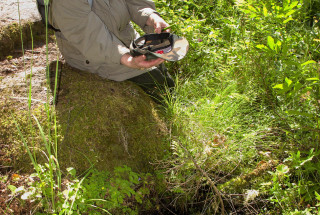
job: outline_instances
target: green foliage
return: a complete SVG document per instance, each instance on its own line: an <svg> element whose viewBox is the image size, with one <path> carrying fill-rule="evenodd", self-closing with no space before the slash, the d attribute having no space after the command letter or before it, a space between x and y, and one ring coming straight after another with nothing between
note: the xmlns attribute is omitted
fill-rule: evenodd
<svg viewBox="0 0 320 215"><path fill-rule="evenodd" d="M215 214L219 209L217 193L209 184L208 176L221 190L227 213L253 214L259 211L265 214L319 214L319 184L320 100L319 67L317 61L320 55L319 50L320 35L319 22L319 2L314 0L209 0L190 0L186 1L172 0L157 0L156 4L160 12L172 27L172 31L187 38L190 43L190 49L187 57L178 62L168 64L168 68L177 76L177 87L174 94L169 95L166 108L171 134L171 156L160 162L160 168L164 168L165 178L170 197L175 200L167 204L182 214ZM36 180L30 188L7 187L15 194L22 193L23 198L39 200L44 207L44 213L58 212L70 214L93 213L137 214L140 204L151 205L152 201L147 199L153 189L154 183L149 175L137 174L126 166L115 169L114 173L92 171L80 180L72 168L68 169L69 175L60 186L55 173L59 168L55 160L57 156L52 156L50 146L52 139L38 126L44 143L47 147L49 163L44 166L36 164L37 176L40 180Z"/></svg>
<svg viewBox="0 0 320 215"><path fill-rule="evenodd" d="M290 157L285 160L286 164L282 164L278 165L275 172L269 172L272 176L272 183L263 183L264 190L270 195L270 201L280 206L283 212L289 213L292 208L303 209L305 202L311 203L314 207L307 209L311 211L315 211L318 207L315 203L318 197L317 192L320 188L319 177L320 165L319 161L315 159L319 154L319 152L316 153L312 148L307 154L306 152L306 157L301 157L301 152L294 153L292 152ZM292 214L296 214L296 210L295 212Z"/></svg>
<svg viewBox="0 0 320 215"><path fill-rule="evenodd" d="M74 168L67 168L68 176L64 180L62 184L61 189L57 186L51 187L52 180L49 172L50 167L47 163L45 166L39 165L41 175L37 173L30 176L33 182L29 182L27 187L23 186L17 188L12 185L8 186L13 196L20 195L22 200L36 202L41 206L39 213L42 214L54 213L65 214L82 214L86 213L93 214L104 214L105 211L108 214L138 214L139 205L145 209L151 209L153 204L152 199L149 199L150 191L154 189L154 180L150 174L140 174L133 172L128 166L117 167L112 174L106 171L91 170L86 176L79 180L77 176ZM52 208L51 196L55 196L55 208Z"/></svg>
<svg viewBox="0 0 320 215"><path fill-rule="evenodd" d="M150 193L150 186L149 182L151 175L149 174L140 174L133 172L128 166L124 166L115 168L113 175L109 176L109 173L105 172L101 172L93 171L92 175L83 183L84 198L91 204L98 206L98 207L107 209L113 213L120 214L124 213L127 214L138 214L138 205L140 205L144 202L145 205L150 205L150 201L146 198Z"/></svg>
<svg viewBox="0 0 320 215"><path fill-rule="evenodd" d="M189 209L189 213L199 210L192 203L204 200L205 213L210 214L210 206L214 212L216 207L206 203L216 199L215 193L208 189L206 179L199 173L180 145L184 145L203 170L223 189L225 200L244 213L252 212L244 206L245 202L240 200L234 193L245 196L246 191L252 189L261 191L258 198L249 204L267 213L307 213L318 211L307 206L315 207L315 191L319 190L318 174L320 113L319 104L319 67L317 63L319 56L319 31L317 9L319 5L317 1L289 0L210 1L178 1L158 0L157 4L164 18L171 24L177 24L172 27L172 31L187 38L190 43L190 49L186 59L167 66L178 75L178 86L166 113L172 119L173 135L172 146L173 156L163 166L171 168L167 175L169 189L182 199L173 206ZM268 198L269 203L261 208L259 198ZM275 170L271 171L276 163L281 163ZM260 163L271 163L262 168ZM226 209L238 213L230 208Z"/></svg>

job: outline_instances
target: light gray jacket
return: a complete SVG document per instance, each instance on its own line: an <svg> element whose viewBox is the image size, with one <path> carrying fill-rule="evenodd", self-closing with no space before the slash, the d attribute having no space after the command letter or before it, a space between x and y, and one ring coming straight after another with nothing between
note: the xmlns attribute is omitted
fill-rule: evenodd
<svg viewBox="0 0 320 215"><path fill-rule="evenodd" d="M129 46L131 42L139 36L129 21L133 21L143 29L145 29L147 20L150 15L155 12L155 7L152 0L92 0L92 7L87 0L53 0L51 6L49 19L54 27L61 30L61 32L56 32L56 36L59 48L67 63L74 67L84 70L99 74L101 76L110 80L121 81L137 76L148 70L142 70L132 69L120 64L120 60L123 54L129 53Z"/></svg>

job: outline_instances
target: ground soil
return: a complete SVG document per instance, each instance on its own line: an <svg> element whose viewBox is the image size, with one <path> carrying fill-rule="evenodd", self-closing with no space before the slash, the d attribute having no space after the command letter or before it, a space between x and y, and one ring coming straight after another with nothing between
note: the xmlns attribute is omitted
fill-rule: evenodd
<svg viewBox="0 0 320 215"><path fill-rule="evenodd" d="M19 89L12 90L11 94L11 98L19 100L25 100L27 97L27 87L22 83L26 83L26 78L32 71L32 82L33 86L32 97L35 102L37 100L45 102L46 100L46 87L42 85L46 80L45 69L46 71L47 62L49 63L59 58L62 62L63 60L61 56L55 43L53 42L48 43L48 60L46 56L47 48L47 45L40 41L41 42L37 42L36 47L32 50L24 50L24 55L22 55L22 50L14 50L14 52L4 60L0 62L0 75L1 79L0 86L0 91L13 86L17 86L17 83L21 83Z"/></svg>

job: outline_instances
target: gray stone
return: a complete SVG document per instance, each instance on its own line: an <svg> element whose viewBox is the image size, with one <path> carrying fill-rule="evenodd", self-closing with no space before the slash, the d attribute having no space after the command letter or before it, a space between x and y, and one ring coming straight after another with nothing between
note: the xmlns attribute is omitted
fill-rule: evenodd
<svg viewBox="0 0 320 215"><path fill-rule="evenodd" d="M0 1L0 26L7 25L15 22L19 22L19 10L20 12L20 18L21 20L34 22L40 20L40 16L38 12L36 4L36 0L4 0Z"/></svg>

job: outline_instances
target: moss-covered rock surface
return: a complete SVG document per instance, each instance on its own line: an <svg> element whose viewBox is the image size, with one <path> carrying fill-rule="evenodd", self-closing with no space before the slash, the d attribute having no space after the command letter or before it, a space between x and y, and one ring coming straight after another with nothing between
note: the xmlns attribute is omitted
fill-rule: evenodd
<svg viewBox="0 0 320 215"><path fill-rule="evenodd" d="M72 166L81 171L85 171L92 166L100 170L112 170L115 166L126 165L137 171L152 171L152 163L158 159L162 159L167 149L166 136L167 132L165 124L161 119L153 101L137 86L129 82L114 82L103 79L95 75L74 69L66 65L59 65L59 88L56 106L52 105L52 93L48 94L48 103L45 98L47 93L54 90L39 92L43 95L42 100L36 99L31 99L31 115L28 110L28 90L29 86L22 74L19 81L14 79L16 84L6 85L0 92L1 99L0 104L0 137L1 157L3 164L24 171L32 171L33 167L24 144L23 138L30 149L36 154L38 161L45 161L47 152L35 119L39 121L46 137L47 141L53 144L56 136L58 143L58 159L62 169ZM43 69L31 77L33 88L46 89L45 71ZM54 116L55 112L58 134L54 133ZM35 79L42 74L42 81ZM18 131L15 122L19 125L21 135ZM6 82L8 77L1 81ZM54 77L51 84L54 85Z"/></svg>
<svg viewBox="0 0 320 215"><path fill-rule="evenodd" d="M12 55L14 50L17 49L21 50L22 46L22 40L24 48L31 49L32 40L36 41L37 40L44 40L45 38L45 29L43 23L40 21L34 22L30 22L24 21L20 24L16 23L12 23L8 25L2 26L0 26L0 60L1 60L5 59L7 55Z"/></svg>
<svg viewBox="0 0 320 215"><path fill-rule="evenodd" d="M67 67L62 67L61 76L60 92L56 111L64 139L60 144L60 161L65 165L70 165L83 170L88 169L92 163L99 169L112 169L117 166L126 164L136 170L148 170L150 167L150 163L162 158L167 148L166 143L166 129L165 125L160 118L152 100L138 87L132 83L128 82L115 82L102 79L95 75L83 72Z"/></svg>

